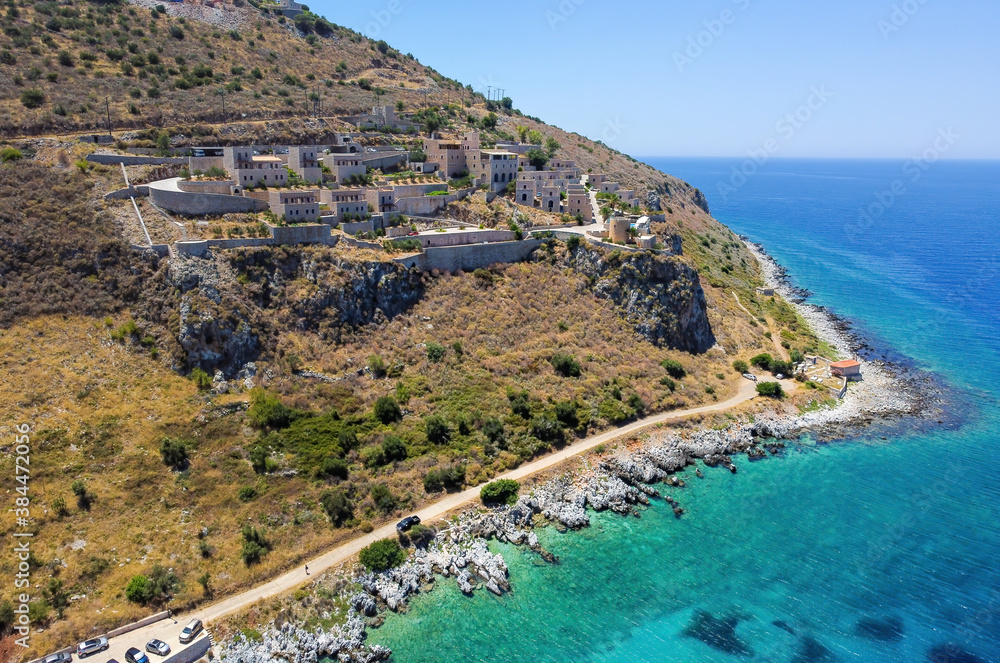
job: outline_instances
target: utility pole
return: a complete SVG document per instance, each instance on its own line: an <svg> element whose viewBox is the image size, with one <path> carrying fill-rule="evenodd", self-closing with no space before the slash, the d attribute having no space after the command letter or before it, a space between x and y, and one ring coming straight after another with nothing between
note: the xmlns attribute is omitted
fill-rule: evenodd
<svg viewBox="0 0 1000 663"><path fill-rule="evenodd" d="M490 100L492 99L492 86L488 85L487 87L488 89L488 93L487 97L489 101Z"/></svg>
<svg viewBox="0 0 1000 663"><path fill-rule="evenodd" d="M106 96L106 112L107 126L109 138L113 138L112 133L111 126L110 113L109 98L110 97Z"/></svg>
<svg viewBox="0 0 1000 663"><path fill-rule="evenodd" d="M220 94L222 98L222 104L223 124L227 123L226 122L226 118L225 99L224 88L220 88Z"/></svg>

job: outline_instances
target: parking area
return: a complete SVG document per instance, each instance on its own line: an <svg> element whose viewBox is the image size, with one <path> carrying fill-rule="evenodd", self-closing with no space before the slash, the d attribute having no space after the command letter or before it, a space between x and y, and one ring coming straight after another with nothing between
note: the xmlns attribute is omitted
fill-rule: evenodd
<svg viewBox="0 0 1000 663"><path fill-rule="evenodd" d="M78 660L88 663L105 663L112 660L122 663L126 663L125 654L128 649L134 647L146 653L150 663L162 663L189 649L193 649L197 645L203 645L202 641L209 637L207 631L202 631L192 643L182 644L178 641L182 630L192 617L187 615L180 619L170 617L123 635L110 639L108 650L90 655ZM145 651L146 643L154 638L166 642L170 648L169 654L162 656ZM74 659L78 658L74 652Z"/></svg>

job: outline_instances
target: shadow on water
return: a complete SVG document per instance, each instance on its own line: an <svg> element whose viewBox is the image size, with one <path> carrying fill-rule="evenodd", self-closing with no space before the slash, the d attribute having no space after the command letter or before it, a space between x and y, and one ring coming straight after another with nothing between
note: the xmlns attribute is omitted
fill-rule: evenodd
<svg viewBox="0 0 1000 663"><path fill-rule="evenodd" d="M752 619L752 615L744 613L735 613L723 618L717 618L705 610L697 610L690 623L682 632L683 636L694 638L717 650L734 655L753 656L754 650L737 636L735 630L740 622Z"/></svg>

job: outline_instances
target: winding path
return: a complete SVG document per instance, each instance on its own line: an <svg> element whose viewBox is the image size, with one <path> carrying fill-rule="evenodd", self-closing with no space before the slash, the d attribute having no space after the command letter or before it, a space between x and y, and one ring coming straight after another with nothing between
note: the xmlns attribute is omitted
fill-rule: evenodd
<svg viewBox="0 0 1000 663"><path fill-rule="evenodd" d="M389 523L369 533L344 543L305 563L310 573L300 566L254 588L206 606L185 617L183 621L196 617L208 623L247 607L261 600L270 598L293 589L310 580L313 576L348 560L363 548L377 540L396 536L395 523ZM579 441L557 452L538 459L496 477L495 479L520 479L553 467L579 454L651 426L685 418L694 415L718 412L732 408L755 397L755 383L743 379L736 395L723 402L653 415L626 425ZM146 642L155 637L175 644L180 624L171 618L139 629L114 639L109 653L123 654L127 647L144 648ZM424 523L439 519L454 510L478 501L481 488L477 486L445 497L423 507L415 512ZM794 390L794 382L782 381L786 390Z"/></svg>

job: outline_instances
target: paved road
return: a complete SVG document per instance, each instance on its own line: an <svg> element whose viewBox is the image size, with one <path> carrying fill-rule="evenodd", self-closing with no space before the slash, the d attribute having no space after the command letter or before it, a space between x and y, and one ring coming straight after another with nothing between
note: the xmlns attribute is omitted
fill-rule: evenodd
<svg viewBox="0 0 1000 663"><path fill-rule="evenodd" d="M301 566L252 589L203 607L191 614L180 618L163 620L114 639L110 651L120 663L124 663L124 652L129 646L144 649L146 642L155 637L168 642L175 654L179 632L191 617L198 617L206 624L257 602L293 589L309 580L311 576L348 560L366 546L380 539L396 536L395 523L389 523L367 534L347 542L308 562L309 574ZM653 415L616 429L584 439L561 450L496 477L498 479L520 479L557 465L579 454L650 426L699 414L724 411L749 400L755 396L755 383L743 380L735 396L725 401L703 406ZM445 497L416 511L422 522L431 522L454 510L479 500L480 487L474 487ZM795 389L795 382L784 381L785 390ZM102 663L109 657L102 653L93 659ZM156 663L157 656L150 655L151 663Z"/></svg>

